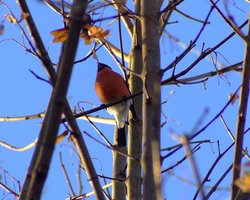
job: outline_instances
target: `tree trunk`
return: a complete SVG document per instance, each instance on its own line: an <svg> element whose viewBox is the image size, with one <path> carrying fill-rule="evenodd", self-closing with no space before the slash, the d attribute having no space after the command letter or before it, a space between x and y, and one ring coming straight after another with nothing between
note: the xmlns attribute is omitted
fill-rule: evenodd
<svg viewBox="0 0 250 200"><path fill-rule="evenodd" d="M120 154L115 151L113 151L113 172L112 179L113 177L112 186L112 199L115 200L126 200L126 186L125 182L126 178L126 163L127 159L126 156ZM121 151L122 152L127 153L127 147L118 147L117 145L117 150ZM116 140L118 132L118 130L119 129L115 128L114 135L114 144L116 144Z"/></svg>
<svg viewBox="0 0 250 200"><path fill-rule="evenodd" d="M239 188L234 184L236 180L240 177L241 167L242 152L242 148L244 136L246 117L249 92L250 76L250 17L248 20L248 35L246 39L246 45L244 62L244 66L242 74L242 86L241 90L239 107L237 123L237 128L235 144L234 160L233 164L233 168L232 189L232 193L231 198L232 200L236 199L236 196L239 191ZM247 194L244 195L247 196ZM238 197L240 196L239 194Z"/></svg>
<svg viewBox="0 0 250 200"><path fill-rule="evenodd" d="M149 0L141 0L141 14L142 40L142 44L143 84L143 154L142 158L143 170L143 199L147 200L162 199L161 192L161 178L160 145L160 125L161 103L161 95L160 82L161 80L159 38L160 38L159 20L158 17L159 11L158 0L153 3Z"/></svg>
<svg viewBox="0 0 250 200"><path fill-rule="evenodd" d="M137 115L140 121L135 123L131 121L129 122L128 135L128 154L137 159L137 161L129 157L128 160L128 173L127 186L128 190L127 194L129 199L137 199L137 200L141 199L141 186L142 182L141 171L141 163L140 163L142 151L142 105L142 97L141 95L133 99ZM134 25L132 43L132 48L130 54L130 64L129 68L136 74L130 73L129 85L131 93L134 94L140 92L142 89L142 83L141 78L137 76L142 74L142 60L141 37L141 28L140 21L136 18L134 21ZM134 4L135 6L135 13L139 15L140 13L140 0L135 0Z"/></svg>

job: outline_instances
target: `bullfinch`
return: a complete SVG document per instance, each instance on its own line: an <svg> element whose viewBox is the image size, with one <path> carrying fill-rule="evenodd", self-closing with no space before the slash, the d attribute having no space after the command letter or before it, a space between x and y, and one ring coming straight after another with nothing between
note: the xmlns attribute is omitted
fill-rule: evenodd
<svg viewBox="0 0 250 200"><path fill-rule="evenodd" d="M115 72L107 65L102 63L98 63L98 69L95 84L95 90L98 97L103 104L107 104L116 102L125 98L131 95L131 94L125 81L121 75ZM131 110L133 121L138 121L132 99L128 99L119 103L107 108L107 111L114 116L117 126L118 130L117 141L118 147L126 146L125 124L127 120L129 110Z"/></svg>

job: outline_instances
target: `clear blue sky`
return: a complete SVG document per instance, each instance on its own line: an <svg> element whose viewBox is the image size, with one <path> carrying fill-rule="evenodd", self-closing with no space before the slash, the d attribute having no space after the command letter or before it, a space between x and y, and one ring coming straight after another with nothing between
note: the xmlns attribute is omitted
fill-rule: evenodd
<svg viewBox="0 0 250 200"><path fill-rule="evenodd" d="M19 28L5 20L4 22L5 27L4 32L0 37L1 72L0 77L0 116L22 116L34 114L45 111L50 97L51 87L46 83L36 79L29 71L30 69L40 76L46 78L46 74L37 58L26 52L15 40L22 43L23 39ZM237 89L241 81L241 73L231 72L222 76L210 78L205 85L201 84L195 85L163 86L162 91L162 101L169 100L162 107L163 113L168 119L162 118L162 122L168 122L162 129L162 149L178 143L169 134L173 131L177 133L190 135L192 131L196 131L208 123L222 108L228 100L228 96ZM78 193L78 188L76 175L79 161L72 148L73 144L68 143L65 138L61 144L57 145L54 155L49 175L45 185L42 197L43 200L56 199L65 199L70 192L63 174L59 160L59 152L63 153L63 161L68 171L76 193ZM80 104L85 110L100 105L93 88L96 72L96 61L92 57L85 62L75 65L67 97L73 109L79 101L90 102L94 105ZM212 144L204 143L195 155L202 178L218 155L218 151L216 141L220 140L220 147L221 151L225 150L232 142L221 121L218 119L195 140L211 140ZM58 62L61 44L53 44L50 32L63 27L61 17L50 10L47 6L35 1L28 1L32 13L46 47L54 63ZM22 147L34 141L37 137L41 128L42 118L30 121L8 122L0 122L0 140L15 146ZM177 178L180 177L195 182L187 159L184 163L175 168L172 175L165 173L163 177L163 193L167 199L191 199L197 188ZM0 166L6 170L23 183L28 166L34 149L23 152L15 152L0 146ZM211 24L206 27L195 48L200 51L204 42L204 48L210 48L217 44L232 31L218 15L214 10L209 20ZM188 19L175 12L169 21L178 22L167 26L166 31L179 39L187 45L194 38L201 28L202 24ZM112 154L108 149L84 135L85 139L98 174L112 175ZM231 40L217 50L217 61L227 66L243 60L244 52L244 44L238 36L234 36ZM209 0L186 0L177 8L195 18L204 20L210 8ZM165 33L160 42L161 48L161 64L163 68L173 61L184 49L172 41L171 42ZM246 1L226 0L229 4L229 9L238 25L247 20L249 5ZM211 180L206 186L212 186L234 159L232 150L220 162L211 176ZM231 131L235 134L238 105L238 101L233 105L228 107L223 115ZM186 77L188 77L216 69L210 59L205 59L196 66ZM118 46L117 21L109 25L110 20L101 22L101 26L110 30L111 34L107 39ZM119 71L115 63L103 47L97 54L100 61L110 65L114 70ZM198 55L192 51L177 67L177 71L181 71L191 64ZM162 169L169 167L184 156L184 150L180 150L176 155L164 160ZM87 122L79 120L78 123L82 131L86 131L95 137L101 140L97 133ZM84 41L80 41L78 50L77 59L83 58L92 46L85 46ZM96 124L112 142L113 139L113 126ZM228 190L222 190L213 195L211 199L228 199L230 194ZM17 17L21 16L15 1L5 1ZM197 129L192 130L206 108L210 111ZM127 53L130 48L130 39L125 29L124 34L124 48ZM4 6L0 4L0 21L4 20L4 16L10 12ZM220 186L224 188L230 188L231 173ZM91 191L83 172L84 193ZM245 136L244 146L249 148L250 137ZM111 117L104 111L99 111L96 115ZM114 14L109 8L104 16L110 16ZM249 111L246 126L250 126ZM172 72L167 72L163 78L169 77ZM223 2L218 5L224 12ZM10 187L13 188L13 183L8 181ZM65 131L63 125L59 132ZM0 189L0 198L4 193ZM27 40L23 43L28 46ZM5 199L11 199L10 195Z"/></svg>

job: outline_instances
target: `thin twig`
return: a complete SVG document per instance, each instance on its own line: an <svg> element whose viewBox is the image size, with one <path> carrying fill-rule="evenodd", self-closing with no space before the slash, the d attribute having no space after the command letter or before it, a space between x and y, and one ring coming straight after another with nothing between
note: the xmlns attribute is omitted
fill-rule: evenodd
<svg viewBox="0 0 250 200"><path fill-rule="evenodd" d="M181 144L176 144L178 145L174 145L166 148L161 149L161 151L170 151L179 147L183 145ZM197 141L189 142L189 144L196 144L209 143L213 143L209 140L200 140L202 141Z"/></svg>
<svg viewBox="0 0 250 200"><path fill-rule="evenodd" d="M98 133L110 147L113 147L112 143L110 142L109 141L105 136L97 127L98 126L94 126L96 125L86 116L86 117L88 121L91 125Z"/></svg>
<svg viewBox="0 0 250 200"><path fill-rule="evenodd" d="M217 165L218 163L231 148L233 147L234 143L234 141L228 148L221 153L219 151L219 153L216 159L210 168L198 187L196 192L193 198L193 200L195 200L197 198L200 191L201 187L203 187L204 184L208 181L211 174Z"/></svg>
<svg viewBox="0 0 250 200"><path fill-rule="evenodd" d="M215 3L214 4L213 0L210 0L210 2L214 7L216 10L225 21L233 30L238 36L240 36L241 39L247 43L248 43L248 41L245 36L237 26L235 23L225 16Z"/></svg>
<svg viewBox="0 0 250 200"><path fill-rule="evenodd" d="M198 131L193 134L189 137L189 140L192 140L193 139L206 130L216 119L220 117L220 116L226 109L230 104L235 95L236 95L241 87L240 85L232 96L222 108L209 122ZM164 159L172 155L181 148L181 147L182 146L178 147L171 152L166 155L161 158Z"/></svg>
<svg viewBox="0 0 250 200"><path fill-rule="evenodd" d="M67 170L66 169L64 163L63 165L62 156L62 152L59 152L59 156L61 167L63 171L63 173L66 179L66 182L70 189L72 196L75 196L75 193L70 180L68 174Z"/></svg>
<svg viewBox="0 0 250 200"><path fill-rule="evenodd" d="M215 192L220 184L224 179L230 171L232 169L232 165L230 165L222 175L220 178L208 193L205 197L205 199L210 199L211 195Z"/></svg>
<svg viewBox="0 0 250 200"><path fill-rule="evenodd" d="M180 62L185 56L188 52L192 50L200 36L204 29L206 25L206 23L203 23L203 24L200 30L196 36L193 41L190 42L189 46L185 49L183 53L176 58L171 64L164 69L163 68L162 73L164 73L170 69L176 66L178 62ZM212 5L205 19L205 22L207 22L214 8ZM204 53L201 53L200 57L202 58L206 57L205 55L205 51ZM189 71L189 69L190 68L191 68L190 71L193 68L190 67L185 70L183 72ZM182 74L183 75L181 71L179 74Z"/></svg>
<svg viewBox="0 0 250 200"><path fill-rule="evenodd" d="M205 57L214 51L221 46L235 35L235 32L233 32L224 39L212 48L209 48L207 51L203 52L204 55L198 57L187 69L187 71L185 71L181 72L173 77L171 77L163 81L162 80L162 84L165 84L170 81L175 80L179 77L185 74L190 70L197 64ZM180 62L183 57L192 49L190 45L189 44L189 48L188 48L179 56L169 65L162 71L164 72L172 68L179 62ZM242 29L246 24L247 26L248 21L247 19L240 27L239 25L239 29Z"/></svg>
<svg viewBox="0 0 250 200"><path fill-rule="evenodd" d="M77 118L88 115L95 112L99 111L103 109L105 109L109 107L120 103L127 100L140 95L142 94L142 91L141 91L137 93L129 96L117 101L112 103L106 104L104 105L103 103L101 106L88 110L78 114L75 114L74 117ZM62 118L61 121L61 123L66 122L66 118Z"/></svg>
<svg viewBox="0 0 250 200"><path fill-rule="evenodd" d="M20 195L19 197L19 194L18 194L11 189L7 186L4 184L0 182L0 187L2 188L10 194L14 195L15 198L19 199Z"/></svg>
<svg viewBox="0 0 250 200"><path fill-rule="evenodd" d="M128 13L128 11L125 6L126 5L121 3L121 2L125 2L127 1L112 0L113 4L113 5L116 9L118 12L118 16L121 17L123 21L126 28L126 29L132 38L133 28L133 24L131 20L128 16L128 14L125 15L124 13Z"/></svg>
<svg viewBox="0 0 250 200"><path fill-rule="evenodd" d="M187 137L187 136L183 135L185 136L181 136L181 138L180 138L182 143L186 150L186 154L189 155L190 155L189 158L192 170L198 186L199 186L201 199L203 200L205 199L205 195L201 182L200 176L194 156L193 156L191 151L190 148L189 141Z"/></svg>
<svg viewBox="0 0 250 200"><path fill-rule="evenodd" d="M176 8L174 8L175 11L187 18L197 22L209 24L211 23L208 21L204 21L193 17L183 12Z"/></svg>
<svg viewBox="0 0 250 200"><path fill-rule="evenodd" d="M70 198L65 199L67 200L83 200L81 199L86 198L91 196L95 193L93 191L88 193L87 193L79 195L79 196L72 197ZM103 186L102 185L102 189L105 189L112 186L112 183L108 183L110 184L107 184Z"/></svg>
<svg viewBox="0 0 250 200"><path fill-rule="evenodd" d="M234 71L238 72L242 72L243 68L242 66L243 62L243 61L237 63L227 67L225 67L219 70L207 72L208 73L201 74L194 76L186 78L184 78L176 80L171 80L168 82L165 80L162 81L162 85L179 84L177 83L183 84L194 83L195 81L199 81L199 80L203 81L204 80L208 80L208 78L222 74Z"/></svg>
<svg viewBox="0 0 250 200"><path fill-rule="evenodd" d="M79 190L78 194L82 194L83 188L82 180L81 173L82 171L80 167L78 167L77 178L78 182Z"/></svg>
<svg viewBox="0 0 250 200"><path fill-rule="evenodd" d="M190 154L185 154L185 156L176 162L176 163L169 167L161 171L162 174L169 171L174 169L174 168L178 166L187 159L190 155ZM195 153L199 150L200 150L200 144L198 144L192 149L191 153L193 155ZM163 159L162 160L163 162Z"/></svg>
<svg viewBox="0 0 250 200"><path fill-rule="evenodd" d="M102 142L93 137L92 135L85 131L82 132L92 139L98 143L106 147L107 148L112 150L113 151L114 151L123 156L128 157L136 161L140 161L138 159L133 157L133 156L127 154L119 150L112 145L111 147L109 146L108 146Z"/></svg>
<svg viewBox="0 0 250 200"><path fill-rule="evenodd" d="M228 133L233 142L235 142L235 138L227 124L222 115L221 114L220 118ZM242 150L242 154L249 160L250 160L250 154L249 156L248 152L247 148L246 148Z"/></svg>

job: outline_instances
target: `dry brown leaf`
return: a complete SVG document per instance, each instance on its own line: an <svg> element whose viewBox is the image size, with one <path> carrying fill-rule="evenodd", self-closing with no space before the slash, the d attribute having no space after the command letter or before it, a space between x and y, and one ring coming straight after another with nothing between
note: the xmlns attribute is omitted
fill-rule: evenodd
<svg viewBox="0 0 250 200"><path fill-rule="evenodd" d="M100 27L94 26L92 26L88 24L84 26L83 29L82 33L80 37L84 39L85 39L85 43L88 45L92 43L94 40L95 39L100 39L100 40L105 38L105 37L109 35L110 31L109 30L105 30Z"/></svg>
<svg viewBox="0 0 250 200"><path fill-rule="evenodd" d="M61 28L63 29L58 29L51 32L51 35L54 36L53 43L63 42L67 40L68 38L68 29L66 28Z"/></svg>
<svg viewBox="0 0 250 200"><path fill-rule="evenodd" d="M80 37L84 39L86 45L90 45L96 38L102 40L100 39L104 39L108 34L109 36L109 30L105 30L100 27L94 26L92 26L88 24L86 26L85 24L82 30L82 32L80 36ZM51 32L51 35L55 37L54 38L53 43L62 42L66 41L68 38L68 28L64 28L62 29L58 29Z"/></svg>
<svg viewBox="0 0 250 200"><path fill-rule="evenodd" d="M85 40L85 44L88 45L89 45L93 42L94 38L94 37L89 36L89 34L85 31L81 33L80 37L84 39Z"/></svg>

